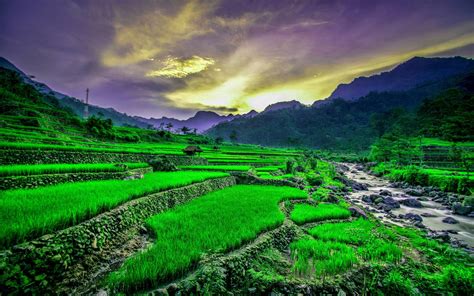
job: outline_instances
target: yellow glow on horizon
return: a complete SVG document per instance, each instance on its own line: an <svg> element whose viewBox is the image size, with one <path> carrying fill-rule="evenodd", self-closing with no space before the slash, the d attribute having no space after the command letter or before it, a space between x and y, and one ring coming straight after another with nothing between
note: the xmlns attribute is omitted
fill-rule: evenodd
<svg viewBox="0 0 474 296"><path fill-rule="evenodd" d="M196 56L191 57L182 59L169 57L164 62L164 67L159 70L150 71L144 76L151 77L156 77L179 78L183 78L191 74L198 73L207 69L211 65L215 64L215 60L211 58L202 57Z"/></svg>

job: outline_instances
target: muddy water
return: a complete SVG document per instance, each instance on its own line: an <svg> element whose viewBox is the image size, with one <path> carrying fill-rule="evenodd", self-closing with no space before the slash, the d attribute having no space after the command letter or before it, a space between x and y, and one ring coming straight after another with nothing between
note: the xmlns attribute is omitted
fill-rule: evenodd
<svg viewBox="0 0 474 296"><path fill-rule="evenodd" d="M454 230L458 234L450 234L450 236L467 244L470 248L474 248L474 218L454 214L442 204L430 200L428 201L420 201L424 207L418 208L408 207L401 204L400 208L390 211L395 215L411 213L420 215L427 212L435 217L424 217L422 222L429 230L440 231ZM361 200L363 195L377 194L382 190L387 190L391 192L394 199L399 200L407 198L417 198L406 194L404 190L400 188L393 188L389 187L390 183L385 179L370 175L363 171L356 170L354 164L346 164L350 169L344 174L349 178L357 182L367 184L368 191L356 191L350 194L350 198L353 203L357 204L363 208L370 208L374 215L384 220L402 226L410 223L409 221L392 218L384 212L377 209ZM460 222L457 224L448 224L441 221L447 217L452 217Z"/></svg>

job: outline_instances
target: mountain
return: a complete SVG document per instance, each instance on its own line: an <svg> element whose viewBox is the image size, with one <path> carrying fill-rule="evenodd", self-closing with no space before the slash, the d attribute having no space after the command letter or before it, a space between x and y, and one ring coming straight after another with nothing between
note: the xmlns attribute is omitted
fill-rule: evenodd
<svg viewBox="0 0 474 296"><path fill-rule="evenodd" d="M57 99L60 105L71 109L74 113L80 117L84 117L84 109L85 103L77 99L58 92L52 89L45 84L34 80L34 77L27 75L6 59L0 56L0 68L4 68L18 73L23 82L32 86L39 92L43 94L52 96ZM104 118L111 118L115 125L122 126L127 125L145 128L148 125L141 121L135 120L132 116L119 112L112 108L105 108L93 105L89 105L89 115L102 115Z"/></svg>
<svg viewBox="0 0 474 296"><path fill-rule="evenodd" d="M183 120L172 118L165 117L159 118L151 118L149 119L137 116L134 117L135 119L147 124L151 124L156 128L164 128L169 122L173 125L172 129L180 129L185 126L191 129L195 129L199 134L218 124L224 122L231 121L238 118L251 118L259 114L254 109L248 113L241 115L220 115L214 112L210 111L199 111L193 116L187 119Z"/></svg>
<svg viewBox="0 0 474 296"><path fill-rule="evenodd" d="M419 83L407 90L387 91L374 91L367 89L368 93L356 100L351 100L335 98L315 102L312 107L301 107L297 109L283 109L270 112L264 112L250 119L242 118L219 124L206 132L210 136L228 139L231 134L236 135L238 142L270 146L293 147L297 146L333 150L347 150L358 151L365 150L382 134L390 127L377 125L378 119L384 120L392 117L403 118L403 116L394 117L394 114L413 114L427 99L431 99L454 87L469 93L472 88L474 75L470 75L470 68L466 65L464 74L459 71L453 71L456 75L446 76L442 79L436 79ZM416 121L407 121L408 124L403 126L406 131L415 130ZM445 64L446 59L434 59L434 63L439 63L440 67ZM472 63L472 60L460 58L463 62ZM406 65L401 68L403 73ZM366 79L371 80L372 76Z"/></svg>
<svg viewBox="0 0 474 296"><path fill-rule="evenodd" d="M294 100L291 101L278 102L267 106L262 112L262 114L274 111L285 109L294 109L294 110L303 108L305 106L298 101Z"/></svg>
<svg viewBox="0 0 474 296"><path fill-rule="evenodd" d="M439 58L431 58L415 57L397 66L390 71L368 77L361 77L354 79L350 84L340 84L330 96L329 99L340 98L347 100L355 100L372 92L397 91L405 91L425 83L444 80L448 77L470 72L474 69L474 60L461 57Z"/></svg>

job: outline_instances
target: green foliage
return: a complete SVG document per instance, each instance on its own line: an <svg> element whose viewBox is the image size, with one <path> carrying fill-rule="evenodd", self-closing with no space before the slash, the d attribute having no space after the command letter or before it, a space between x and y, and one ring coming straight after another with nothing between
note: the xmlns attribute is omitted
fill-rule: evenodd
<svg viewBox="0 0 474 296"><path fill-rule="evenodd" d="M474 95L470 94L458 89L452 89L442 93L434 99L423 103L418 112L418 119L421 123L421 133L427 136L436 137L446 140L453 141L474 141L474 121L471 119L474 118Z"/></svg>
<svg viewBox="0 0 474 296"><path fill-rule="evenodd" d="M405 276L403 276L397 271L392 271L383 279L382 286L383 284L382 291L388 295L404 295L409 296L414 295L418 295L417 291L414 288L414 286L411 280Z"/></svg>
<svg viewBox="0 0 474 296"><path fill-rule="evenodd" d="M295 272L303 275L308 274L323 275L328 275L345 272L357 263L357 258L353 248L344 244L336 242L326 242L305 238L292 243L290 246L291 256L295 262L293 267Z"/></svg>
<svg viewBox="0 0 474 296"><path fill-rule="evenodd" d="M172 277L183 275L205 252L223 252L238 246L247 241L253 239L262 231L274 228L282 223L284 219L284 215L279 209L278 203L284 200L294 198L305 198L306 194L299 189L287 187L239 185L208 194L183 205L149 219L147 223L158 238L152 247L145 252L138 254L125 262L121 269L110 276L109 282L125 290L136 290L152 286Z"/></svg>
<svg viewBox="0 0 474 296"><path fill-rule="evenodd" d="M443 268L442 272L436 276L444 289L454 295L474 295L474 274L473 269L463 266L451 264Z"/></svg>
<svg viewBox="0 0 474 296"><path fill-rule="evenodd" d="M107 172L121 172L130 169L144 168L149 165L145 163L127 163L123 164L51 164L29 165L14 165L0 166L0 177L13 176L24 176L46 174L80 173Z"/></svg>
<svg viewBox="0 0 474 296"><path fill-rule="evenodd" d="M315 222L327 220L332 219L346 219L350 217L352 213L345 208L339 205L331 204L320 203L316 207L306 204L296 204L291 214L291 218L295 223L300 224L304 224L310 222Z"/></svg>
<svg viewBox="0 0 474 296"><path fill-rule="evenodd" d="M248 171L252 168L250 166L238 165L193 165L189 166L181 166L178 168L185 170L193 170L212 171Z"/></svg>
<svg viewBox="0 0 474 296"><path fill-rule="evenodd" d="M0 224L4 226L0 228L0 239L2 246L7 246L57 230L68 226L77 224L87 219L132 199L160 191L183 186L213 178L228 176L224 173L210 172L180 172L162 173L158 172L145 175L144 179L122 181L118 180L96 181L63 184L33 189L21 189L5 191L0 193Z"/></svg>
<svg viewBox="0 0 474 296"><path fill-rule="evenodd" d="M168 158L165 156L161 156L163 157L158 157L150 161L149 163L152 167L154 172L155 171L174 171L178 170L178 169L174 163Z"/></svg>
<svg viewBox="0 0 474 296"><path fill-rule="evenodd" d="M330 223L322 224L310 229L309 234L316 238L320 240L327 241L334 241L353 244L357 245L361 245L374 238L374 234L373 233L375 226L374 222L368 220L362 219L358 219L352 222L334 223Z"/></svg>
<svg viewBox="0 0 474 296"><path fill-rule="evenodd" d="M324 178L320 175L313 172L309 172L311 173L306 174L306 181L307 181L309 185L314 186L319 186L323 184L324 182Z"/></svg>

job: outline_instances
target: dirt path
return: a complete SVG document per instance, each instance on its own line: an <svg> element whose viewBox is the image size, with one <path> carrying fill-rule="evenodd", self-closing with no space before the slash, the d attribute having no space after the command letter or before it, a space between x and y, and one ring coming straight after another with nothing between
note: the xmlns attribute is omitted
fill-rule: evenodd
<svg viewBox="0 0 474 296"><path fill-rule="evenodd" d="M415 219L422 219L421 223L428 229L438 234L448 235L464 244L473 251L474 247L474 218L453 214L451 210L439 203L432 201L430 197L426 196L415 197L409 195L405 189L391 187L388 180L368 174L362 170L358 170L356 165L345 163L349 170L345 172L345 176L352 180L366 185L368 190L354 191L349 196L352 202L368 210L381 219L401 226L409 224L414 224L415 221L400 216L412 213L416 215ZM394 208L389 211L385 211L375 204L371 202L367 202L367 196L375 195L379 195L384 191L386 195L391 197L400 204L400 208ZM415 199L421 203L421 207L409 207L399 202L406 199ZM459 222L456 224L447 224L442 220L450 216Z"/></svg>

